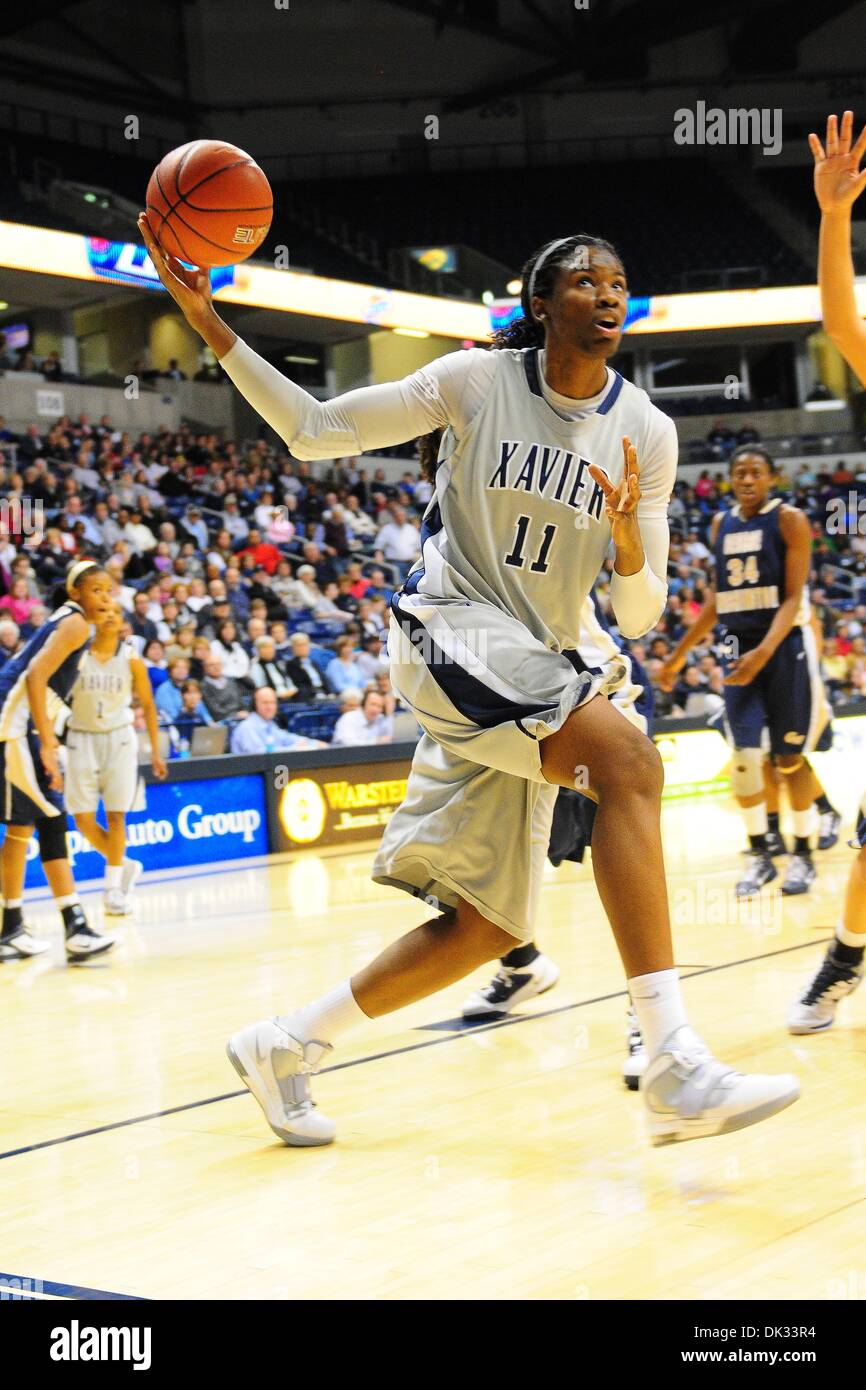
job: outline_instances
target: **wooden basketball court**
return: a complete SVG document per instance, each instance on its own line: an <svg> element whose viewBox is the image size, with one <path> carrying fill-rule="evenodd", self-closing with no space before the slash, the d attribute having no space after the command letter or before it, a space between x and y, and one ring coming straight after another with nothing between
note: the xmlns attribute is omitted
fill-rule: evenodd
<svg viewBox="0 0 866 1390"><path fill-rule="evenodd" d="M790 1038L783 1024L791 995L816 965L836 920L852 851L843 843L818 859L820 878L808 898L765 897L738 917L731 894L742 844L741 823L727 798L665 806L665 835L678 956L692 1019L720 1057L744 1069L793 1070L801 1076L802 1099L784 1114L745 1132L654 1151L644 1137L640 1101L621 1082L625 1015L624 980L587 865L548 869L538 938L563 969L558 987L506 1022L466 1028L458 1019L463 998L489 971L349 1037L317 1081L315 1097L339 1124L334 1147L291 1151L278 1143L224 1057L224 1041L241 1023L289 1008L347 976L401 931L423 919L424 906L368 880L370 854L277 861L144 885L113 956L80 969L65 967L56 911L44 900L30 908L28 919L56 942L50 956L0 969L0 1006L4 1019L0 1100L0 1178L3 1194L2 1274L39 1280L45 1297L88 1296L88 1290L151 1299L840 1298L866 1294L862 1231L866 1184L866 990L843 1005L836 1029L819 1037ZM84 895L85 907L98 921L99 895Z"/></svg>

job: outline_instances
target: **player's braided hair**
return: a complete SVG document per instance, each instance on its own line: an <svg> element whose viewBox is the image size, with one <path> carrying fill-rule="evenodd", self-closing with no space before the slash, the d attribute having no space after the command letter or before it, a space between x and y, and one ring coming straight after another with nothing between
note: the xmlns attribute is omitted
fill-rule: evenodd
<svg viewBox="0 0 866 1390"><path fill-rule="evenodd" d="M531 298L536 296L545 297L551 293L559 270L572 259L578 246L591 247L605 251L621 260L615 247L607 240L582 232L571 236L544 243L527 260L521 270L521 302L522 314L492 335L491 346L493 350L544 347L545 331L543 325L532 313ZM419 438L417 448L423 477L434 482L439 447L443 431L439 429Z"/></svg>

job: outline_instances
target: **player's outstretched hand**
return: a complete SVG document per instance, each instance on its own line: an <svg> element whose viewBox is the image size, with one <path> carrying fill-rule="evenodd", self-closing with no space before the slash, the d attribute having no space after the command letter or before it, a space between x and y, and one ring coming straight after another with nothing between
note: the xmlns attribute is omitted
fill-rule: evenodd
<svg viewBox="0 0 866 1390"><path fill-rule="evenodd" d="M197 329L206 321L212 307L212 296L208 270L198 268L188 269L176 258L165 253L154 237L146 215L143 211L138 218L138 227L156 270L163 284L180 308L191 325Z"/></svg>
<svg viewBox="0 0 866 1390"><path fill-rule="evenodd" d="M860 172L859 167L866 149L866 125L852 148L853 114L849 109L843 113L840 130L835 114L828 116L824 147L815 132L809 135L809 145L814 158L814 185L816 197L822 213L830 213L850 207L866 185L866 171Z"/></svg>
<svg viewBox="0 0 866 1390"><path fill-rule="evenodd" d="M622 439L624 463L622 480L619 485L614 485L603 468L595 464L589 464L589 473L604 493L606 516L611 525L612 535L615 544L632 530L636 517L636 509L641 496L640 485L640 470L636 449L627 436Z"/></svg>

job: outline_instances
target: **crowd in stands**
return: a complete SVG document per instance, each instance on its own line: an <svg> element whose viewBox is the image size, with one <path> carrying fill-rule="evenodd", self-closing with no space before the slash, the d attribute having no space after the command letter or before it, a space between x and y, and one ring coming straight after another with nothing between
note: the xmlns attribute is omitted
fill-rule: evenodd
<svg viewBox="0 0 866 1390"><path fill-rule="evenodd" d="M0 416L0 496L4 501L0 539L0 663L20 647L50 612L52 591L77 557L94 556L112 574L126 619L124 632L146 661L161 719L172 736L172 747L185 748L196 725L226 724L229 751L390 742L400 710L390 684L384 650L390 598L420 552L420 518L433 489L410 469L395 483L357 459L343 462L324 478L260 441L245 447L188 429L141 434L136 440L102 420L62 418L44 432L35 424L16 434ZM401 738L417 734L415 723L404 711ZM15 444L15 468L3 453Z"/></svg>
<svg viewBox="0 0 866 1390"><path fill-rule="evenodd" d="M39 359L30 347L14 350L9 347L6 335L0 329L0 375L9 372L18 372L39 375L46 381L53 383L74 382L82 380L79 376L65 370L58 351L52 350ZM140 356L132 364L129 372L146 385L168 380L177 381L187 381L189 376L181 369L177 358L170 358L164 367L149 366L144 358ZM194 376L194 381L217 382L228 380L217 362L204 361Z"/></svg>
<svg viewBox="0 0 866 1390"><path fill-rule="evenodd" d="M391 690L385 648L389 600L419 554L421 518L433 489L412 467L395 483L357 457L334 464L324 477L260 440L244 446L187 428L132 435L82 416L14 433L0 416L0 664L19 648L50 612L51 593L75 559L93 555L111 572L126 619L124 633L144 658L173 751L184 751L196 726L226 725L228 752L389 743L401 718L400 739L417 736L417 727ZM814 531L812 597L823 635L823 669L834 703L866 695L866 499L862 519L856 505L866 479L841 463L829 473L805 465L778 485L782 495L806 511ZM678 481L669 508L672 537L667 608L656 629L630 646L656 682L667 654L699 613L712 577L708 533L712 514L732 503L727 473L704 470L693 485ZM695 649L674 691L655 690L658 716L710 716L720 710L723 690L722 633ZM603 572L597 589L610 621L609 574ZM16 445L14 467L3 454L9 444ZM748 441L736 435L725 447Z"/></svg>

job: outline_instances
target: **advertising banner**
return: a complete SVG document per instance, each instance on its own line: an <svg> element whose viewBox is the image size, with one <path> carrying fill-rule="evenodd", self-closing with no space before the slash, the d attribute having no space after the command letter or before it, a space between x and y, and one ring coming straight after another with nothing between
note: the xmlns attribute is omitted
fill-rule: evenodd
<svg viewBox="0 0 866 1390"><path fill-rule="evenodd" d="M280 768L270 784L274 803L273 823L278 841L272 845L273 852L347 844L378 839L386 823L404 798L410 763L406 759L384 762L357 763L280 773Z"/></svg>
<svg viewBox="0 0 866 1390"><path fill-rule="evenodd" d="M147 809L127 816L127 853L142 862L145 871L199 866L268 854L269 849L264 781L261 773L147 785ZM68 846L72 870L77 883L103 877L104 862L75 827L72 817L68 817ZM28 850L25 890L47 887L38 852L38 840L34 835ZM0 840L5 832L0 825Z"/></svg>

